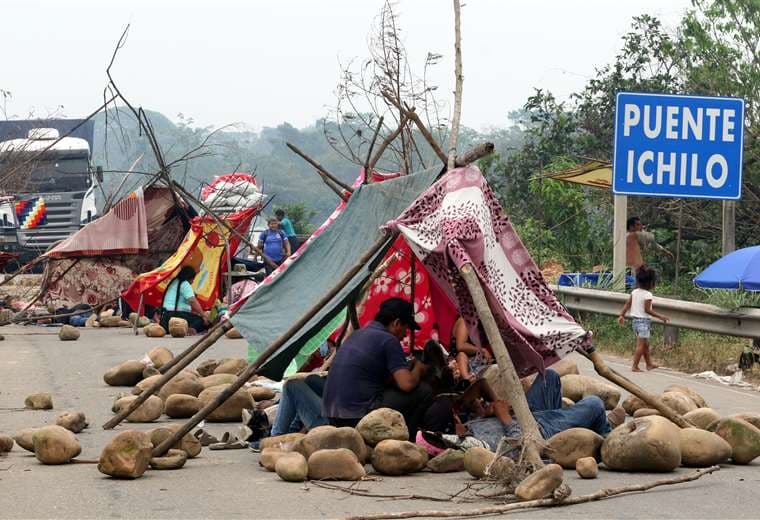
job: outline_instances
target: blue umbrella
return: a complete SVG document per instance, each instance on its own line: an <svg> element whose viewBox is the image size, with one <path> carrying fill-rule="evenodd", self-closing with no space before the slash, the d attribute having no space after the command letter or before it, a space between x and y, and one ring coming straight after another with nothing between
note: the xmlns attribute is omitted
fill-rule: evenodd
<svg viewBox="0 0 760 520"><path fill-rule="evenodd" d="M741 289L751 291L760 291L760 246L752 246L735 251L717 260L698 275L694 280L697 287L715 289Z"/></svg>

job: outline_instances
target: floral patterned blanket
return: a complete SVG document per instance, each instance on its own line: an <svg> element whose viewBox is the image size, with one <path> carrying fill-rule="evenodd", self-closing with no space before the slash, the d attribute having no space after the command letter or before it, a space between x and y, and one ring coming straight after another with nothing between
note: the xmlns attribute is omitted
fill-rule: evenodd
<svg viewBox="0 0 760 520"><path fill-rule="evenodd" d="M458 269L471 263L482 283L490 306L519 375L523 377L549 366L577 348L589 345L592 336L577 324L551 291L478 168L474 165L450 171L423 193L399 218L388 223L390 227L398 229L417 256L421 259L431 277L456 305L467 323L473 341L479 342L478 318L471 298Z"/></svg>

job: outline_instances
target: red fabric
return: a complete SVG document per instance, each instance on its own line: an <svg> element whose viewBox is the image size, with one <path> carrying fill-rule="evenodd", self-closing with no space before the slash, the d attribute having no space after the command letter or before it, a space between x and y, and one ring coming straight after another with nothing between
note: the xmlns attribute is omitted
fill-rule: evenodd
<svg viewBox="0 0 760 520"><path fill-rule="evenodd" d="M183 265L192 265L198 273L193 283L193 288L199 303L204 310L210 309L218 297L221 289L221 274L226 272L226 251L219 250L224 247L224 238L228 233L227 229L217 225L210 216L192 218L190 229L175 253L156 269L139 275L121 295L133 309L137 309L140 303L140 296L143 295L143 304L158 307L162 305L165 289ZM241 234L245 236L256 209L249 208L224 218L227 224ZM240 239L233 233L229 239L231 251L235 251L239 245ZM203 261L206 255L220 260L211 262Z"/></svg>
<svg viewBox="0 0 760 520"><path fill-rule="evenodd" d="M448 346L454 321L457 316L457 310L448 298L432 281L423 264L416 258L403 238L399 237L385 256L381 264L389 263L381 275L373 281L369 288L365 299L359 306L359 322L362 327L373 320L382 302L390 297L397 297L411 301L411 260L415 261L415 279L414 296L415 318L421 329L415 332L414 349L421 350L426 342L431 339L441 342L444 346ZM401 344L407 354L410 350L410 338L408 335ZM336 342L342 328L338 328L329 339Z"/></svg>

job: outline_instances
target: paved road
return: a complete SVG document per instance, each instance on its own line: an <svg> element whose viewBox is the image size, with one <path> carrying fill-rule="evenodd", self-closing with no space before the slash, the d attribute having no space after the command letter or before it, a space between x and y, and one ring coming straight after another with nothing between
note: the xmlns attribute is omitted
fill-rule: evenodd
<svg viewBox="0 0 760 520"><path fill-rule="evenodd" d="M0 518L333 518L372 512L429 509L452 509L477 507L440 502L395 500L385 501L348 495L307 485L286 483L257 467L257 456L247 451L205 451L180 471L150 471L136 481L117 481L100 474L93 465L43 466L30 454L17 447L7 457L0 459ZM79 342L59 342L53 329L29 327L3 327L4 341L0 343L0 433L14 433L17 429L54 423L57 413L68 408L84 410L92 426L79 435L83 448L82 459L95 459L113 433L102 430L99 426L111 416L110 407L114 396L123 389L106 386L101 377L108 368L124 360L137 358L157 343L178 352L191 343L192 339L153 339L132 336L128 329L84 330ZM726 465L719 473L688 484L577 506L521 513L518 517L639 518L756 518L760 516L760 461L746 467ZM651 391L659 392L673 382L686 382L702 393L711 405L726 414L749 410L760 411L760 394L693 380L685 375L663 370L652 373L630 374L625 363L610 358L611 365ZM423 474L364 483L363 487L377 493L442 495L460 490L468 479L464 473L441 475ZM662 475L630 474L601 471L598 480L580 480L574 472L566 471L565 478L576 494L590 493L602 487L612 487L662 478ZM24 396L35 391L51 391L54 395L55 411L15 411L7 409L23 406ZM244 341L222 339L207 357L245 356ZM210 429L219 433L236 425L212 425ZM148 430L157 425L131 425L127 427ZM584 359L578 363L584 371L592 370Z"/></svg>

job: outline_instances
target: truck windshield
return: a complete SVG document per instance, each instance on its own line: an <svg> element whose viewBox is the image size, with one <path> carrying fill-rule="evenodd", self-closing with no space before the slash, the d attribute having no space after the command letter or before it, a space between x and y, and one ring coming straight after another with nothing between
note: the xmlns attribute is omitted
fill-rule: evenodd
<svg viewBox="0 0 760 520"><path fill-rule="evenodd" d="M88 170L88 160L84 158L58 158L56 159L46 159L35 164L29 176L22 192L35 193L67 192L86 191L92 182Z"/></svg>

